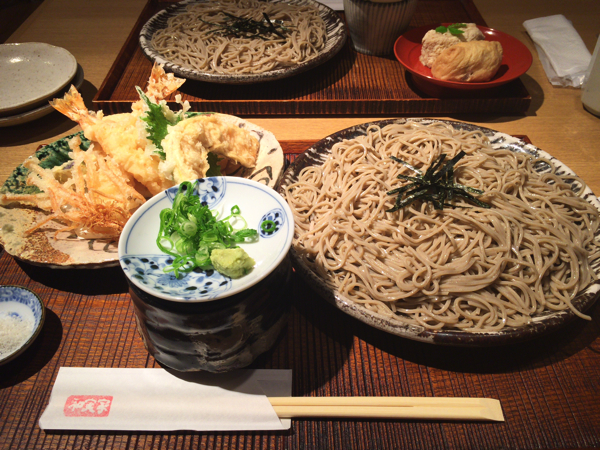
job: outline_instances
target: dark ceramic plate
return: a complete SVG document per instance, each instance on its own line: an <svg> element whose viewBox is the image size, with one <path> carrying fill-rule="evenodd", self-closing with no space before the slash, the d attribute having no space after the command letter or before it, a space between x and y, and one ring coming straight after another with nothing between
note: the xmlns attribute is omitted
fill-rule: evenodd
<svg viewBox="0 0 600 450"><path fill-rule="evenodd" d="M330 8L313 0L288 0L283 2L295 5L312 5L318 9L326 26L327 41L325 47L317 57L300 64L259 74L218 74L203 72L180 66L166 59L155 50L151 44L152 36L159 30L166 28L168 19L185 11L187 5L195 3L202 3L202 0L184 0L163 10L152 17L141 29L139 39L142 50L150 60L163 65L166 72L172 72L179 76L189 79L224 84L249 84L277 80L301 73L324 63L340 51L346 40L346 32L345 25L338 14ZM273 2L280 2L284 0L273 0Z"/></svg>
<svg viewBox="0 0 600 450"><path fill-rule="evenodd" d="M403 324L373 312L350 300L328 286L325 281L304 264L292 245L290 253L295 268L301 276L327 300L346 313L369 325L398 336L429 343L446 345L478 347L501 345L527 340L557 329L577 317L570 310L546 313L533 317L532 323L523 327L510 327L496 332L476 333L454 330L431 331L418 326ZM572 170L558 160L542 150L519 139L503 133L471 124L446 120L442 121L427 119L391 119L354 126L333 134L318 142L297 158L287 170L276 188L282 194L285 187L297 181L298 174L305 167L322 165L330 153L333 145L346 139L351 139L364 134L369 126L374 125L384 126L391 123L405 123L409 121L417 121L425 123L436 122L444 122L458 129L473 130L480 130L488 136L494 148L526 153L552 161L556 168L558 174L575 174ZM600 287L600 280L593 283L575 298L572 303L580 311L584 312L594 304ZM600 202L590 189L586 188L582 196L600 211ZM595 260L592 265L594 272L600 277L600 260Z"/></svg>

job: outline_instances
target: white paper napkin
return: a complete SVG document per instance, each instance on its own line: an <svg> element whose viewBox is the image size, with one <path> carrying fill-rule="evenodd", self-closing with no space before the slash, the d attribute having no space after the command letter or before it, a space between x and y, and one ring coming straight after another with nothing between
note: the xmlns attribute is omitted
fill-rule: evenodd
<svg viewBox="0 0 600 450"><path fill-rule="evenodd" d="M591 55L577 32L570 21L564 16L559 14L525 21L523 25L534 42L541 62L550 82L554 85L580 88L583 82L591 60Z"/></svg>
<svg viewBox="0 0 600 450"><path fill-rule="evenodd" d="M243 370L222 374L200 373L175 375L163 369L107 368L78 368L62 367L53 387L49 404L40 419L39 424L41 429L160 431L188 430L199 431L280 430L290 429L291 420L278 418L267 397L291 396L292 370Z"/></svg>

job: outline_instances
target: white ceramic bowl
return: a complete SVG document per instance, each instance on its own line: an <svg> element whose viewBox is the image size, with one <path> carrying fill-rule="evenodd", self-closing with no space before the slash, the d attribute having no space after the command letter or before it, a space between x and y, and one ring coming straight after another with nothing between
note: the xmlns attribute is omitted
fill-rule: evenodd
<svg viewBox="0 0 600 450"><path fill-rule="evenodd" d="M245 290L267 277L285 258L291 246L294 232L294 221L290 208L282 197L273 189L255 181L237 177L211 177L202 179L198 185L199 194L208 205L210 209L219 211L221 219L227 215L233 206L238 205L242 216L247 222L249 228L257 229L259 233L259 242L239 244L256 262L254 269L249 274L237 279L232 279L216 272L192 271L177 279L172 273L165 273L163 269L174 259L160 250L156 244L160 223L159 214L162 209L171 207L173 199L179 189L177 185L151 198L134 213L122 231L118 248L120 264L130 282L147 293L162 299L178 302L204 302L228 297ZM260 225L264 220L274 220L277 225L277 230L271 234L262 233Z"/></svg>
<svg viewBox="0 0 600 450"><path fill-rule="evenodd" d="M47 44L33 42L29 43L17 43L0 45L0 95L0 115L14 115L40 105L67 85L74 78L77 71L77 63L75 57L65 49Z"/></svg>
<svg viewBox="0 0 600 450"><path fill-rule="evenodd" d="M211 210L220 212L218 219L228 215L232 207L238 205L248 226L259 231L259 241L240 245L256 262L252 272L238 279L232 279L214 271L196 270L177 278L171 273L165 273L163 269L172 262L173 257L162 253L156 244L159 230L160 210L170 207L179 187L173 187L147 201L129 220L123 230L119 243L119 261L127 277L139 333L149 353L162 364L179 371L198 371L223 372L248 366L259 355L271 348L286 323L289 306L288 284L292 273L291 261L288 256L294 232L294 222L290 208L281 196L271 188L252 180L236 177L211 177L201 179L196 192ZM264 220L274 220L277 229L271 233L262 233L260 225Z"/></svg>
<svg viewBox="0 0 600 450"><path fill-rule="evenodd" d="M6 336L3 344L8 348L0 350L0 365L4 364L14 359L22 353L32 344L39 334L42 328L45 318L45 308L40 298L33 292L23 287L7 285L5 286L0 286L0 323L8 322L15 319L29 326L27 332L19 339L15 336ZM14 346L6 344L7 341L14 342ZM8 323L6 323L7 328L2 330L3 334L8 328Z"/></svg>

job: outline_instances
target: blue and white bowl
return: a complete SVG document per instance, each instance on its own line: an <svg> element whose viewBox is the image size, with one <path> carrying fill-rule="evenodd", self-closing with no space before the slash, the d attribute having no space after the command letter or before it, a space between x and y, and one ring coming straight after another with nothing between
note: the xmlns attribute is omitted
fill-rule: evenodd
<svg viewBox="0 0 600 450"><path fill-rule="evenodd" d="M153 197L135 212L124 228L119 243L119 261L128 279L139 288L157 297L167 300L182 302L203 302L227 297L243 291L262 280L278 266L286 256L291 246L294 232L294 223L291 211L284 199L273 189L252 180L236 177L211 177L201 179L198 185L197 193L210 209L220 211L220 217L226 217L233 206L237 205L249 228L257 229L260 234L258 242L239 244L256 262L254 269L248 274L238 279L231 279L216 272L194 271L177 278L171 273L165 273L163 269L172 263L173 258L160 250L156 243L160 225L160 211L171 206L178 189L177 185ZM261 231L261 224L266 220L273 220L277 225L275 232L267 234Z"/></svg>
<svg viewBox="0 0 600 450"><path fill-rule="evenodd" d="M124 228L119 241L119 261L128 281L139 332L149 353L161 363L176 370L222 372L247 366L259 355L271 347L285 324L289 306L286 293L292 270L288 256L294 233L294 221L290 208L282 197L273 189L255 181L236 177L212 177L199 180L196 192L211 210L220 212L218 218L227 216L236 204L248 227L259 230L258 242L238 244L256 261L253 270L242 278L232 279L215 271L196 270L176 278L172 273L165 273L164 268L172 263L173 258L161 252L156 243L159 231L161 210L170 207L179 187L170 188L150 199L135 212ZM276 229L269 233L262 232L261 223L267 220L275 221Z"/></svg>
<svg viewBox="0 0 600 450"><path fill-rule="evenodd" d="M4 342L0 351L0 365L4 364L14 359L26 350L35 340L41 331L45 318L45 308L41 299L33 292L23 287L8 285L4 286L0 286L0 324L7 320L17 320L27 325L27 331L21 336L5 336ZM14 346L7 346L7 341L14 342ZM2 330L2 333L8 332L8 328Z"/></svg>

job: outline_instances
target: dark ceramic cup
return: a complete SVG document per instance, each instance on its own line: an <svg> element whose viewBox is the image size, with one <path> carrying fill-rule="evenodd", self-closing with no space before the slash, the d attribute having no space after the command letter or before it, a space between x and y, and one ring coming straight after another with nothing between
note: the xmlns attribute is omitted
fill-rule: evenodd
<svg viewBox="0 0 600 450"><path fill-rule="evenodd" d="M287 257L269 276L247 290L229 297L208 302L196 303L179 303L166 300L150 295L131 282L129 290L135 311L137 328L148 351L155 359L166 366L179 371L199 371L222 372L247 367L258 356L271 348L285 325L289 308L288 296L284 295L292 272L290 261Z"/></svg>

